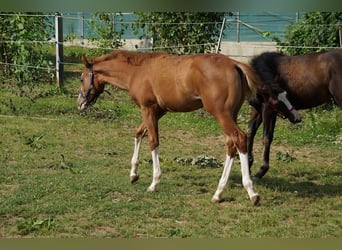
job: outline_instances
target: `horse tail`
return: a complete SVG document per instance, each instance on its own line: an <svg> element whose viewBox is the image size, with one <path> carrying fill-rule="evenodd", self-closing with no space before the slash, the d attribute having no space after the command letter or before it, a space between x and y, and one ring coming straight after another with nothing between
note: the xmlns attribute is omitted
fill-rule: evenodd
<svg viewBox="0 0 342 250"><path fill-rule="evenodd" d="M250 66L246 64L241 62L235 61L236 66L240 74L242 81L242 83L247 85L246 92L246 96L247 100L250 100L255 98L257 93L257 89L261 88L261 81L258 75Z"/></svg>

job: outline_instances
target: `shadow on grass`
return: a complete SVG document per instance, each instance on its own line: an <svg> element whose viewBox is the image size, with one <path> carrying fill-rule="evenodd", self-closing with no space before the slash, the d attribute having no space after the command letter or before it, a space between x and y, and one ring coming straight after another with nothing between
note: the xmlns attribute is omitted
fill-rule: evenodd
<svg viewBox="0 0 342 250"><path fill-rule="evenodd" d="M295 193L298 197L319 198L325 197L327 196L331 197L342 196L342 172L338 171L340 172L335 172L330 176L340 178L335 184L332 179L330 183L325 183L319 184L314 181L306 180L305 181L293 178L294 179L289 179L285 177L284 178L268 176L263 177L261 180L257 180L256 182L258 185L266 187L266 188L274 191Z"/></svg>

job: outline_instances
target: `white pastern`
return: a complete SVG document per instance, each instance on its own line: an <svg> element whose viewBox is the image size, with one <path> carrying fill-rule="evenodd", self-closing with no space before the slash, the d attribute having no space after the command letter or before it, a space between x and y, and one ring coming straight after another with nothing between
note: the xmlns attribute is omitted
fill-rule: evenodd
<svg viewBox="0 0 342 250"><path fill-rule="evenodd" d="M140 147L142 139L143 138L135 138L135 143L133 156L131 162L131 168L130 175L131 181L135 181L136 180L138 176L137 171L139 163L139 157Z"/></svg>
<svg viewBox="0 0 342 250"><path fill-rule="evenodd" d="M157 147L151 152L153 165L153 179L151 184L148 189L149 192L151 192L155 191L156 185L160 182L161 172L159 158L159 152L158 154L159 148Z"/></svg>
<svg viewBox="0 0 342 250"><path fill-rule="evenodd" d="M226 186L229 176L234 160L234 158L227 155L226 158L226 160L224 164L224 168L216 191L212 199L213 202L219 202L221 199L221 195L223 192Z"/></svg>
<svg viewBox="0 0 342 250"><path fill-rule="evenodd" d="M239 151L239 155L241 164L242 182L244 187L247 191L250 198L251 200L254 196L255 197L259 195L254 191L253 184L252 180L251 179L249 171L248 158L248 154L246 153L240 153Z"/></svg>

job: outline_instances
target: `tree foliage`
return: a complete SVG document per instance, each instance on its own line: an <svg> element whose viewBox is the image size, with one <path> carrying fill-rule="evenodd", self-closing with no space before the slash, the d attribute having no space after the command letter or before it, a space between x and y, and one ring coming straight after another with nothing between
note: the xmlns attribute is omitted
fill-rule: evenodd
<svg viewBox="0 0 342 250"><path fill-rule="evenodd" d="M50 64L48 59L47 46L42 46L42 44L50 39L51 35L49 27L49 20L44 16L37 16L37 14L30 16L28 12L26 15L19 14L11 14L7 15L3 13L0 17L0 40L2 41L0 44L0 60L2 63L0 66L0 76L1 80L6 79L11 79L15 81L19 87L21 87L26 84L32 86L39 82L51 81L52 73L47 70L42 70L36 67L41 67L48 68Z"/></svg>
<svg viewBox="0 0 342 250"><path fill-rule="evenodd" d="M95 35L90 39L97 44L101 48L95 53L104 53L108 52L108 49L113 49L121 47L123 45L122 36L124 33L126 26L118 25L122 20L122 13L108 13L98 12L100 13L95 13L90 22L90 25L95 33Z"/></svg>
<svg viewBox="0 0 342 250"><path fill-rule="evenodd" d="M211 51L215 48L219 35L224 16L232 13L220 12L137 12L138 19L132 28L138 34L142 34L141 38L145 36L149 37L153 39L153 50L163 50L172 53L182 54L201 53Z"/></svg>
<svg viewBox="0 0 342 250"><path fill-rule="evenodd" d="M299 21L288 26L285 32L284 41L280 41L280 39L275 39L283 52L287 54L293 55L304 54L315 52L323 51L330 47L340 47L339 36L339 26L342 25L342 12L310 12L304 14Z"/></svg>

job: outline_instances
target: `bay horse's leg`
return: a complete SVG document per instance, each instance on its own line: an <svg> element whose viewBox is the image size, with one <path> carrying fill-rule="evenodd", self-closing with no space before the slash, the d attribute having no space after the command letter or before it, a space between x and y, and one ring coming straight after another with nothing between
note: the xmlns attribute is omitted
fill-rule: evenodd
<svg viewBox="0 0 342 250"><path fill-rule="evenodd" d="M339 78L341 79L342 75L339 74L338 76L334 75L334 77L330 80L329 87L329 91L331 94L334 100L338 106L342 109L342 86L340 83L341 80L338 79Z"/></svg>
<svg viewBox="0 0 342 250"><path fill-rule="evenodd" d="M262 122L262 116L261 111L257 110L256 108L252 107L252 110L251 119L249 122L247 133L247 148L248 154L249 170L251 174L251 168L253 164L254 160L254 156L253 151L254 140L256 133Z"/></svg>
<svg viewBox="0 0 342 250"><path fill-rule="evenodd" d="M254 177L260 179L266 174L270 167L269 165L270 153L271 144L273 140L274 131L276 122L277 114L277 113L272 110L268 105L264 104L262 114L263 112L263 142L264 146L263 159L263 164L260 169L256 174Z"/></svg>
<svg viewBox="0 0 342 250"><path fill-rule="evenodd" d="M220 197L226 184L228 180L230 170L237 150L240 157L242 177L242 183L248 194L250 199L254 206L258 204L260 199L258 194L254 191L253 184L250 176L248 163L247 144L247 138L246 134L239 129L236 124L235 120L229 115L217 115L217 113L215 117L221 126L226 136L227 155L225 164L223 172L217 189L212 199L215 202L219 202L221 198Z"/></svg>
<svg viewBox="0 0 342 250"><path fill-rule="evenodd" d="M133 183L139 179L139 176L137 172L139 164L139 155L141 143L143 138L147 133L147 129L144 123L142 123L137 129L134 141L135 143L134 147L134 151L131 162L132 168L131 166L130 177L131 183Z"/></svg>

